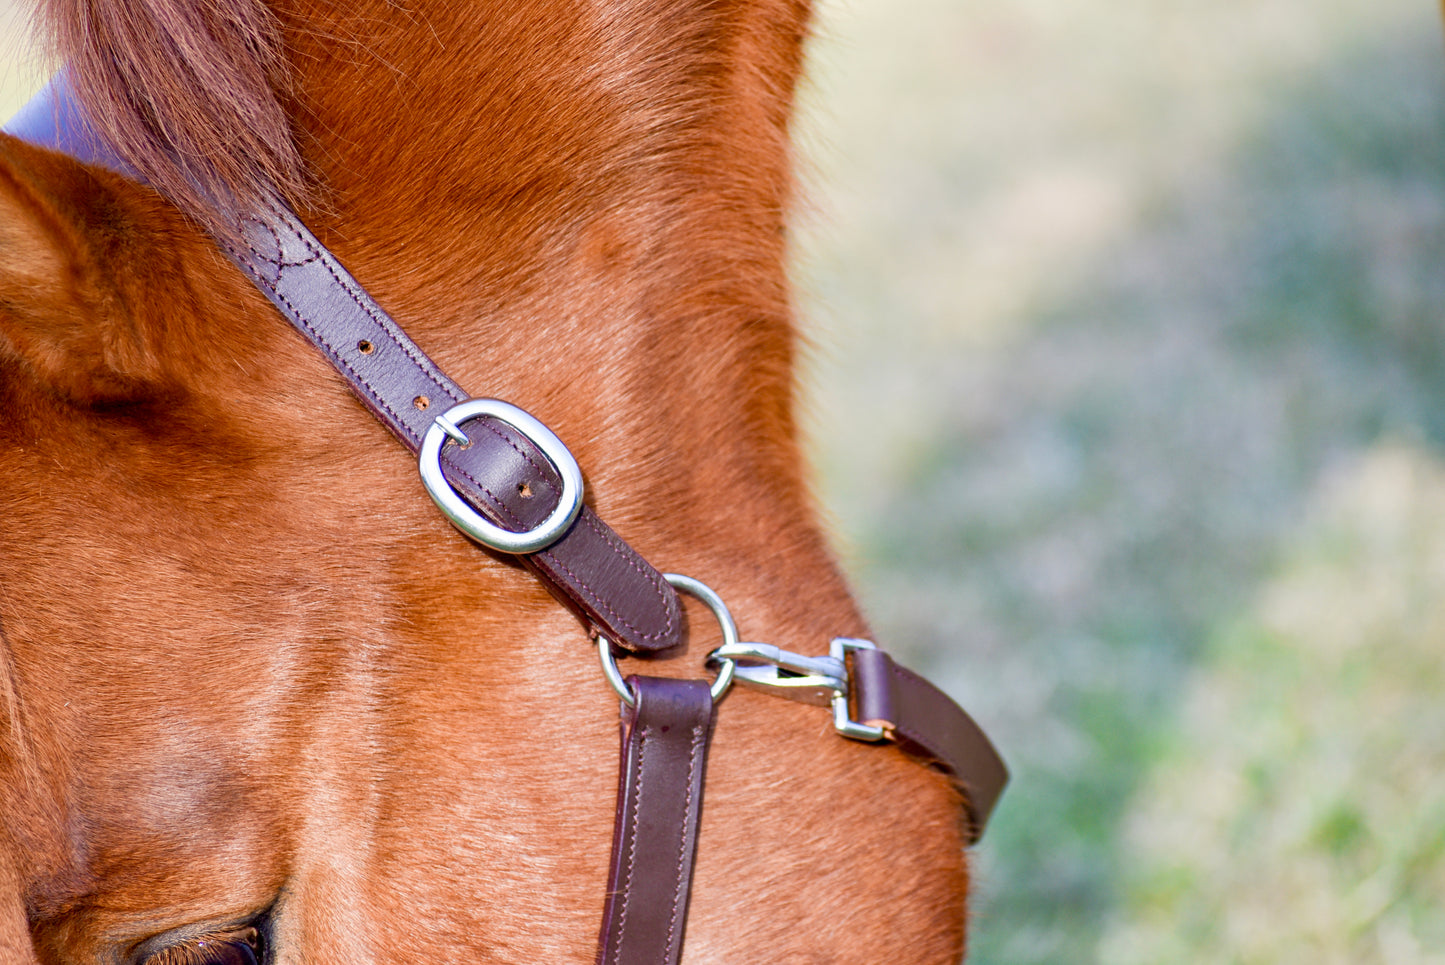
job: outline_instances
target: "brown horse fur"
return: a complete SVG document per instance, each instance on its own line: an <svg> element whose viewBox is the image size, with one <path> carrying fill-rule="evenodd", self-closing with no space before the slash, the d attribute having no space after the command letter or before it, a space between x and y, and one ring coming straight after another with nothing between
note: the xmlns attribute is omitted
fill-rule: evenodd
<svg viewBox="0 0 1445 965"><path fill-rule="evenodd" d="M601 914L616 775L616 708L582 628L524 571L476 551L423 498L410 460L181 211L137 183L7 139L0 140L0 938L0 964L208 962L200 942L256 923L276 963L590 962ZM819 653L831 636L866 632L822 538L802 477L792 412L794 340L782 252L790 185L787 125L808 11L790 0L626 0L570 4L436 0L47 0L55 37L108 135L194 213L219 194L246 201L259 183L279 181L317 233L460 384L531 409L567 441L587 473L591 504L657 566L703 578L728 599L745 637ZM837 739L819 709L735 689L720 705L685 961L954 963L962 952L966 884L958 799L943 779L892 750ZM652 662L646 672L695 676L711 642L706 613L689 605L695 631L684 656ZM189 159L174 170L159 135Z"/></svg>

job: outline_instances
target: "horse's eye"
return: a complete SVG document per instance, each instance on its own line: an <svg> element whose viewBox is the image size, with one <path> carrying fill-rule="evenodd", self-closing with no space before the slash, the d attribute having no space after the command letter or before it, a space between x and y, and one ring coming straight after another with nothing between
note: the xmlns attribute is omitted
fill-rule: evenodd
<svg viewBox="0 0 1445 965"><path fill-rule="evenodd" d="M199 959L199 965L257 965L255 950L250 944L238 941L212 941L198 943L195 950Z"/></svg>
<svg viewBox="0 0 1445 965"><path fill-rule="evenodd" d="M143 960L142 965L258 965L259 935L254 927L215 932L175 944L159 950L149 955Z"/></svg>

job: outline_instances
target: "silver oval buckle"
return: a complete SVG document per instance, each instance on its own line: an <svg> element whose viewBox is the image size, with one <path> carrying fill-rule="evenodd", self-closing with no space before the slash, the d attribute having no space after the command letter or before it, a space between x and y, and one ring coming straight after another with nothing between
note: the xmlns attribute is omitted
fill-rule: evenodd
<svg viewBox="0 0 1445 965"><path fill-rule="evenodd" d="M485 546L506 553L521 555L537 552L557 541L570 527L581 510L583 493L583 477L578 463L558 437L543 423L521 408L496 399L479 398L463 401L437 416L424 435L419 455L419 472L428 494L451 523L469 537ZM515 429L538 447L554 467L562 481L562 490L556 507L542 523L528 531L514 532L495 525L481 516L457 494L444 475L440 461L441 451L448 437L462 445L470 445L470 439L460 427L460 423L483 416L492 417Z"/></svg>

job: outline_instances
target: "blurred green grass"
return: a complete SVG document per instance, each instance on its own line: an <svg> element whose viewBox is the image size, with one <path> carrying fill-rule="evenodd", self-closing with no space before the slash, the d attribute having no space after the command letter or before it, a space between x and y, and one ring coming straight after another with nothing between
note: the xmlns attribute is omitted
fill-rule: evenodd
<svg viewBox="0 0 1445 965"><path fill-rule="evenodd" d="M938 675L995 731L1016 776L978 860L981 881L971 962L1179 961L1197 953L1236 961L1437 960L1445 892L1443 738L1427 713L1442 680L1434 655L1441 628L1428 591L1399 589L1417 604L1372 611L1371 586L1430 587L1445 538L1427 482L1400 509L1403 528L1423 542L1334 559L1337 529L1370 542L1382 461L1403 460L1434 482L1445 437L1445 365L1440 328L1445 242L1445 53L1436 9L1390 0L1070 4L1044 0L999 5L865 0L826 7L808 138L822 214L797 239L807 313L819 321L812 438L856 576L883 639ZM1282 585L1317 601L1321 618L1278 627L1271 612ZM1348 628L1358 658L1343 663L1320 651L1317 628Z"/></svg>
<svg viewBox="0 0 1445 965"><path fill-rule="evenodd" d="M795 233L797 273L815 348L806 374L813 454L852 569L882 639L943 681L996 734L1016 777L977 859L979 887L970 960L977 963L1238 961L1441 962L1445 938L1445 719L1437 705L1445 678L1438 646L1445 626L1445 364L1439 306L1445 302L1445 59L1436 9L1399 0L1268 0L961 3L955 0L825 2L798 132L814 205ZM0 112L9 114L44 71L9 45L0 77ZM17 4L0 0L0 31L14 27Z"/></svg>
<svg viewBox="0 0 1445 965"><path fill-rule="evenodd" d="M1438 644L1445 633L1445 477L1439 457L1410 443L1386 443L1328 471L1299 536L1246 612L1210 640L1209 659L1183 690L1173 743L1155 766L1124 822L1122 899L1109 917L1099 959L1119 963L1179 961L1195 955L1246 963L1392 963L1445 961L1445 768L1445 667Z"/></svg>

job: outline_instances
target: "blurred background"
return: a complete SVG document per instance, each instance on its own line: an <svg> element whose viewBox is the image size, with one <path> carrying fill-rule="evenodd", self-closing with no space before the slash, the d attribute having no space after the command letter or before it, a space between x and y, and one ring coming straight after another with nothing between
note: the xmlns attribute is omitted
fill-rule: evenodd
<svg viewBox="0 0 1445 965"><path fill-rule="evenodd" d="M1445 475L1445 48L1438 9L1428 0L823 0L798 130L809 200L796 225L796 276L811 346L804 377L811 448L844 556L884 641L959 697L1002 746L1015 777L977 858L971 963L1445 963ZM0 114L8 115L39 75L11 44L0 79ZM15 25L15 0L0 0L0 29Z"/></svg>
<svg viewBox="0 0 1445 965"><path fill-rule="evenodd" d="M992 731L1015 775L978 857L972 963L1445 963L1445 197L1445 32L1430 0L824 0L802 128L816 207L798 235L797 272L813 333L811 433L824 493L881 639L936 676Z"/></svg>

